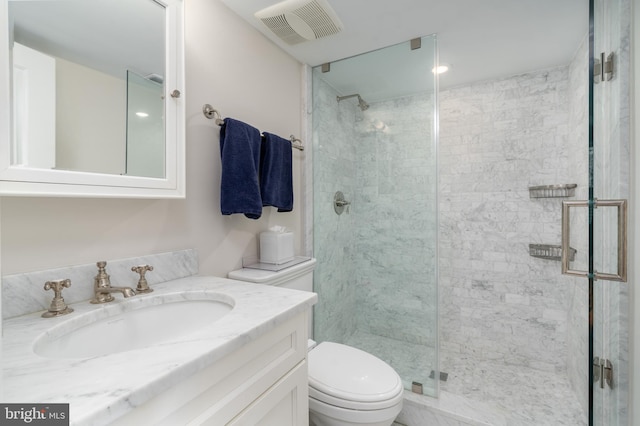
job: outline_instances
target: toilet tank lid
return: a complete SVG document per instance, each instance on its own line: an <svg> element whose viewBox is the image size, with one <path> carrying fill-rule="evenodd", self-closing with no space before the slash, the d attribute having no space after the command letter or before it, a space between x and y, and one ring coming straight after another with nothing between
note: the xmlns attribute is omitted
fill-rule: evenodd
<svg viewBox="0 0 640 426"><path fill-rule="evenodd" d="M315 268L316 260L314 257L309 260L279 271L273 271L249 268L244 268L232 271L227 274L228 278L241 281L275 285L284 280L288 280L300 275L311 272Z"/></svg>

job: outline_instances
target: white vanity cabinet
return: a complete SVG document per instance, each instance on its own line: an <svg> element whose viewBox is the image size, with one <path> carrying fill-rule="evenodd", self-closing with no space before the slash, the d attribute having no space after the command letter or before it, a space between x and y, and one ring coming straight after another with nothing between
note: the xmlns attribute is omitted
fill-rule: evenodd
<svg viewBox="0 0 640 426"><path fill-rule="evenodd" d="M308 425L308 371L307 366L308 312L304 312L259 337L246 336L246 344L221 359L213 362L202 359L203 368L184 381L152 398L115 421L116 425L140 425L144 424L165 425L250 425L295 426Z"/></svg>

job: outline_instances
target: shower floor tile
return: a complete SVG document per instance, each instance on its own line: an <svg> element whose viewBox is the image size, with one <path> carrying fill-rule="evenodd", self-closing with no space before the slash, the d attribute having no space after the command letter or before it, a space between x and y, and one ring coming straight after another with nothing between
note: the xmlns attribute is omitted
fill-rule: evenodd
<svg viewBox="0 0 640 426"><path fill-rule="evenodd" d="M474 357L458 355L441 359L442 370L449 373L448 380L441 383L441 391L464 397L469 402L477 401L486 406L493 406L506 417L506 425L530 426L559 425L578 426L587 424L587 418L566 376L527 367L508 365L494 361L478 359Z"/></svg>
<svg viewBox="0 0 640 426"><path fill-rule="evenodd" d="M448 373L447 380L440 382L441 397L438 401L426 396L421 397L414 394L411 399L415 404L416 398L425 400L425 410L436 409L442 414L448 411L453 418L470 422L456 423L498 426L581 426L587 424L586 416L566 376L531 368L504 364L497 361L484 360L458 354L449 355L443 354L441 361L441 371ZM411 381L418 380L415 371L420 371L426 388L434 385L427 379L435 363L433 349L361 332L355 332L345 343L374 354L392 365L403 379L405 387L410 387Z"/></svg>

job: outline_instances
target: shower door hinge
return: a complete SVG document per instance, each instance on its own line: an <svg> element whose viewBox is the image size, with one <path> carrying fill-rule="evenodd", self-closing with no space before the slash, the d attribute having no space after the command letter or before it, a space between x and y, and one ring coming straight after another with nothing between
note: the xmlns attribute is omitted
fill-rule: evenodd
<svg viewBox="0 0 640 426"><path fill-rule="evenodd" d="M598 84L596 83L612 80L613 76L614 68L614 52L610 53L605 59L605 54L603 51L600 55L600 58L594 58L594 67L593 71L594 77L594 83Z"/></svg>
<svg viewBox="0 0 640 426"><path fill-rule="evenodd" d="M594 357L593 364L593 382L600 382L600 388L604 389L605 381L609 388L613 389L613 367L611 362L607 359L602 359L598 357Z"/></svg>

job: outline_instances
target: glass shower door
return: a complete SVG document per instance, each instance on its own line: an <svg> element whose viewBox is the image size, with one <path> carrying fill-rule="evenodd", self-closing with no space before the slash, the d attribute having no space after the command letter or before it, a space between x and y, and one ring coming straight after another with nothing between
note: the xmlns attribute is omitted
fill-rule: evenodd
<svg viewBox="0 0 640 426"><path fill-rule="evenodd" d="M591 86L593 127L591 144L593 156L590 179L592 183L592 200L612 200L610 208L593 208L592 251L592 271L597 278L597 271L611 271L619 277L612 280L598 279L593 282L593 332L592 375L593 425L611 426L628 424L629 358L628 338L629 314L628 309L629 287L626 277L626 201L629 196L630 165L629 161L630 121L628 102L629 84L629 68L630 2L626 0L594 0L592 4L593 27L592 46L593 82Z"/></svg>
<svg viewBox="0 0 640 426"><path fill-rule="evenodd" d="M314 336L316 341L334 341L362 349L389 363L402 377L405 388L435 396L438 388L437 319L437 250L436 79L433 72L436 56L436 36L427 36L313 68L313 137L314 255L318 260L314 276L314 289L320 297L314 308Z"/></svg>
<svg viewBox="0 0 640 426"><path fill-rule="evenodd" d="M627 200L629 196L630 168L629 158L630 134L629 86L630 82L629 69L630 2L626 0L590 0L590 26L589 157L589 200L563 202L563 273L587 278L589 291L589 359L584 361L589 363L589 424L600 426L628 425L629 361L628 357L629 303L626 250L627 246ZM588 270L579 271L569 262L569 223L576 223L569 219L571 208L588 212Z"/></svg>

